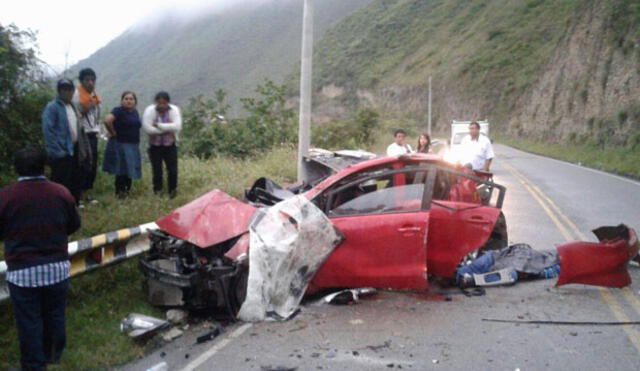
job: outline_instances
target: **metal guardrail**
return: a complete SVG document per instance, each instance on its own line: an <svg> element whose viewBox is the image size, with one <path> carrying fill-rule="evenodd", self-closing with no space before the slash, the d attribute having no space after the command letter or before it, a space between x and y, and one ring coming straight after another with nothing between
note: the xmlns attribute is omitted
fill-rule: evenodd
<svg viewBox="0 0 640 371"><path fill-rule="evenodd" d="M71 277L77 276L106 266L120 262L149 250L150 246L148 238L148 230L159 229L155 222L151 222L134 227L106 233L89 238L71 242L67 245L71 263ZM8 286L5 279L7 270L7 266L5 261L0 261L0 303L6 302L9 298Z"/></svg>

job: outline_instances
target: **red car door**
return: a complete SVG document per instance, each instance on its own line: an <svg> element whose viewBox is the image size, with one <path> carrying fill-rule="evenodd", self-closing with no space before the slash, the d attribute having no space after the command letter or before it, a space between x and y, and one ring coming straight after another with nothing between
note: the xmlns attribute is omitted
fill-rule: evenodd
<svg viewBox="0 0 640 371"><path fill-rule="evenodd" d="M404 174L395 174L393 178L387 177L367 181L365 185L355 189L367 189L364 194L356 194L348 189L340 195L349 199L327 214L334 224L345 236L343 243L334 251L316 274L310 286L311 292L320 288L337 287L370 287L396 289L424 289L428 288L427 271L427 253L426 246L429 222L429 212L421 207L425 184L406 184Z"/></svg>

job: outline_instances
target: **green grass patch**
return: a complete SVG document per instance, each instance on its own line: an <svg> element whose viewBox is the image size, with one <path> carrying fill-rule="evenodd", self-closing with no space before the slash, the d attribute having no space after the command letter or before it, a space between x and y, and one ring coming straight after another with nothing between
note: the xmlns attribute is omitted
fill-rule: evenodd
<svg viewBox="0 0 640 371"><path fill-rule="evenodd" d="M503 137L498 139L499 142L530 152L561 160L567 161L600 170L640 179L640 148L608 147L602 148L598 146L589 144L549 143L540 142L524 139L516 139Z"/></svg>
<svg viewBox="0 0 640 371"><path fill-rule="evenodd" d="M282 147L266 153L258 158L243 160L228 158L212 158L205 161L189 157L180 159L178 197L174 199L155 196L151 190L150 165L146 163L143 179L134 182L131 196L126 200L118 200L114 194L113 178L103 173L99 175L93 195L101 202L97 205L92 205L81 211L83 226L71 239L77 239L153 221L182 205L216 188L221 189L235 197L242 197L243 190L251 185L254 180L261 176L266 176L282 183L294 182L296 174L296 153L294 147ZM165 316L161 311L147 304L142 288L142 277L135 258L124 263L72 279L67 309L67 345L61 365L50 368L54 370L106 369L129 361L146 353L154 344L137 344L119 331L119 323L128 313L135 312L161 317ZM19 366L19 351L14 317L10 305L0 305L0 369Z"/></svg>

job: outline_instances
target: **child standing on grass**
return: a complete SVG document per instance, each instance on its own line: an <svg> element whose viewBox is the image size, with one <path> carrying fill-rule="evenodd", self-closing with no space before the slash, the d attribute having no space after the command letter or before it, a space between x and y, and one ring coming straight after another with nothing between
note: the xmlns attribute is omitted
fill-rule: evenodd
<svg viewBox="0 0 640 371"><path fill-rule="evenodd" d="M120 198L126 198L130 191L132 184L132 179L141 179L141 158L139 149L141 122L138 112L136 108L137 100L135 93L126 90L121 96L121 106L115 107L112 111L105 119L105 124L110 138L107 144L103 166L104 171L115 176L115 189L116 195Z"/></svg>

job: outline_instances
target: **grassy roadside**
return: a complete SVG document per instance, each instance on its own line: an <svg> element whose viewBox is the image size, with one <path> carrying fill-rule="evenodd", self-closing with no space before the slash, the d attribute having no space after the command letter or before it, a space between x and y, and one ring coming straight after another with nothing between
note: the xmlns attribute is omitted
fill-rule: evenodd
<svg viewBox="0 0 640 371"><path fill-rule="evenodd" d="M153 195L151 188L149 165L145 166L142 180L134 182L131 198L122 201L115 198L113 192L113 177L100 173L93 195L100 200L100 204L90 206L82 211L83 227L71 239L86 237L155 220L181 205L215 188L221 189L233 196L240 198L244 189L260 176L267 176L282 184L295 180L296 162L296 151L292 148L279 148L253 160L240 160L225 158L215 158L205 161L194 158L180 158L179 195L173 200ZM73 279L67 309L67 345L61 365L49 368L55 370L106 369L143 355L153 344L142 345L135 343L119 332L119 321L129 313L134 312L163 317L163 313L147 304L141 288L142 278L137 266L137 258L127 262ZM19 366L19 352L14 318L10 305L0 305L0 369Z"/></svg>
<svg viewBox="0 0 640 371"><path fill-rule="evenodd" d="M563 143L543 143L526 139L517 139L502 137L497 139L498 142L506 144L522 150L577 164L638 179L640 179L640 148L632 149L620 147L613 147L603 149L595 145Z"/></svg>

